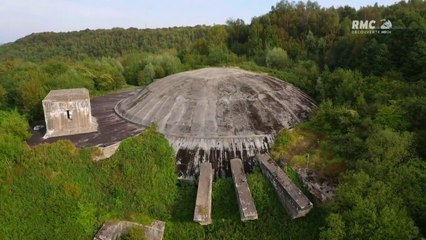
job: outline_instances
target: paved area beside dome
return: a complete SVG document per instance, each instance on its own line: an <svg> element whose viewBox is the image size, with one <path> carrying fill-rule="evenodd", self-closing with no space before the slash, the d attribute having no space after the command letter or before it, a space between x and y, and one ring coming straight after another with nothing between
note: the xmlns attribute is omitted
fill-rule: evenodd
<svg viewBox="0 0 426 240"><path fill-rule="evenodd" d="M31 130L33 134L31 139L26 142L31 146L43 143L50 143L62 139L69 139L79 147L89 147L101 145L102 146L108 146L118 142L128 137L136 135L141 132L144 128L128 121L123 119L114 112L114 106L121 100L131 96L136 93L133 91L126 91L93 98L91 99L92 111L92 115L97 119L98 125L98 132L58 137L54 137L46 139L43 139L45 132L44 128L38 131Z"/></svg>

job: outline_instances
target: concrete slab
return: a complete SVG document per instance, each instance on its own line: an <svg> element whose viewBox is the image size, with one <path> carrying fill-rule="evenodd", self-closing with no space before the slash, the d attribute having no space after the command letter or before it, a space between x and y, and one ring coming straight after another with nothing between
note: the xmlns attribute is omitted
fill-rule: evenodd
<svg viewBox="0 0 426 240"><path fill-rule="evenodd" d="M257 211L249 187L241 159L236 158L230 161L231 167L232 176L238 200L239 209L240 211L241 221L254 220L258 218Z"/></svg>
<svg viewBox="0 0 426 240"><path fill-rule="evenodd" d="M132 228L138 228L143 229L144 234L143 239L152 240L162 240L163 238L165 227L165 222L156 220L150 225L143 225L135 222L123 221L109 221L105 222L99 231L98 231L93 239L96 240L114 240L119 238L129 233Z"/></svg>
<svg viewBox="0 0 426 240"><path fill-rule="evenodd" d="M313 207L312 203L303 193L291 180L277 164L272 160L268 154L260 154L256 156L263 174L270 180L276 190L280 200L282 204L286 209L293 219L305 216Z"/></svg>
<svg viewBox="0 0 426 240"><path fill-rule="evenodd" d="M212 198L212 194L213 172L211 164L212 163L206 162L200 164L200 174L199 178L197 196L196 200L196 204L194 212L194 216L193 220L201 224L202 225L206 225L211 224L211 218Z"/></svg>
<svg viewBox="0 0 426 240"><path fill-rule="evenodd" d="M114 155L116 151L117 151L119 147L121 142L117 142L117 143L107 146L103 147L98 147L100 154L96 156L93 156L92 160L95 162L109 158L113 155Z"/></svg>

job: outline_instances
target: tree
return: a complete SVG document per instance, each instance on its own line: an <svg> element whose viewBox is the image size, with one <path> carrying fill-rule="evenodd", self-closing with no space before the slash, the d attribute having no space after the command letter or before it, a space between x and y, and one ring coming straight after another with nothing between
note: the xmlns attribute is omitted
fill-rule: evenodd
<svg viewBox="0 0 426 240"><path fill-rule="evenodd" d="M375 75L382 75L388 70L392 69L391 59L391 55L386 44L384 43L378 43L376 39L372 38L364 47L361 53L361 61L360 68L362 72L366 75L372 74Z"/></svg>
<svg viewBox="0 0 426 240"><path fill-rule="evenodd" d="M28 139L31 136L28 131L28 124L26 120L16 111L0 111L0 182L6 170L13 166L13 165L23 153L26 148L23 143L23 141Z"/></svg>
<svg viewBox="0 0 426 240"><path fill-rule="evenodd" d="M392 183L394 190L397 194L403 198L405 206L407 207L407 210L413 218L424 236L426 233L426 201L424 197L424 193L426 192L426 162L419 159L412 159L412 160L401 166L399 168L392 176Z"/></svg>
<svg viewBox="0 0 426 240"><path fill-rule="evenodd" d="M154 66L150 63L146 65L143 70L139 72L138 77L138 83L140 86L144 86L150 84L153 80L155 76L156 73L155 72Z"/></svg>
<svg viewBox="0 0 426 240"><path fill-rule="evenodd" d="M364 159L358 161L357 168L364 171L374 178L384 181L390 181L394 173L402 163L409 161L412 154L411 150L413 141L413 134L406 132L399 133L387 128L388 129L380 129L369 136L366 140L366 151L364 155Z"/></svg>
<svg viewBox="0 0 426 240"><path fill-rule="evenodd" d="M418 230L411 218L408 215L402 203L401 199L394 195L390 187L383 182L371 179L369 175L363 172L357 173L350 173L345 176L337 190L336 197L331 207L333 213L327 217L327 228L321 234L321 239L415 239L418 235Z"/></svg>
<svg viewBox="0 0 426 240"><path fill-rule="evenodd" d="M0 109L4 108L6 106L7 94L7 93L4 87L0 85Z"/></svg>
<svg viewBox="0 0 426 240"><path fill-rule="evenodd" d="M266 63L268 67L275 68L281 70L287 67L288 67L289 61L289 59L286 51L281 48L275 47L267 52L266 57Z"/></svg>
<svg viewBox="0 0 426 240"><path fill-rule="evenodd" d="M407 118L407 112L403 109L398 105L398 104L394 103L392 104L387 106L383 106L383 105L379 107L377 115L376 114L375 122L383 126L391 128L397 131L402 131L407 130L407 129L410 125L410 124Z"/></svg>
<svg viewBox="0 0 426 240"><path fill-rule="evenodd" d="M357 71L347 70L339 68L332 72L324 71L321 75L316 84L316 90L319 92L321 100L332 99L335 104L346 104L352 106L354 106L357 101L358 96L363 92L366 87L365 81L361 74Z"/></svg>
<svg viewBox="0 0 426 240"><path fill-rule="evenodd" d="M19 94L20 103L22 104L24 113L29 114L30 118L35 119L42 119L43 113L41 101L47 94L45 89L43 86L43 80L48 77L42 73L36 72L30 72L29 79L21 83L18 90Z"/></svg>
<svg viewBox="0 0 426 240"><path fill-rule="evenodd" d="M247 50L248 34L249 28L242 19L238 19L234 20L230 19L226 21L229 35L228 40L228 45L230 50L236 54L241 55L247 54L248 48Z"/></svg>
<svg viewBox="0 0 426 240"><path fill-rule="evenodd" d="M406 58L403 64L402 70L404 74L405 77L409 80L413 82L426 79L426 71L424 66L426 65L426 41L422 40L421 41L415 42L408 53L407 54Z"/></svg>

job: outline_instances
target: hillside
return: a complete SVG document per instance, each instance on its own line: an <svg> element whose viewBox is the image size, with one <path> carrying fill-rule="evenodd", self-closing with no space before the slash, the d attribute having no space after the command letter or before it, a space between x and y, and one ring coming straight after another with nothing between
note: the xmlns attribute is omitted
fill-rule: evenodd
<svg viewBox="0 0 426 240"><path fill-rule="evenodd" d="M165 49L170 49L174 48L180 50L188 48L191 43L205 36L209 27L201 26L195 27L188 27L156 29L140 29L132 28L126 29L116 28L109 30L86 30L62 33L57 33L51 32L32 34L18 40L0 47L0 60L4 60L14 58L19 58L25 60L34 61L45 60L54 57L60 56L75 59L83 59L89 57L94 57L96 58L106 56L115 57L137 51L155 52Z"/></svg>

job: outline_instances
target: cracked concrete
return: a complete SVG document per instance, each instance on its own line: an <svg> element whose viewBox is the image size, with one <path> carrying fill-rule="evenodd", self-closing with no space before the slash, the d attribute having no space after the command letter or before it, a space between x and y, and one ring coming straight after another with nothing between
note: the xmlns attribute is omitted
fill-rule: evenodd
<svg viewBox="0 0 426 240"><path fill-rule="evenodd" d="M252 158L257 153L267 151L277 132L291 127L307 119L315 106L313 100L293 85L267 75L245 71L237 68L205 68L176 74L157 80L136 94L119 102L114 109L121 117L141 126L148 126L155 122L158 126L158 130L166 136L176 151L176 156L180 173L183 178L191 178L199 173L199 163L206 161L212 162L216 175L225 175L230 176L229 160L233 158L241 158L246 168L250 168Z"/></svg>

